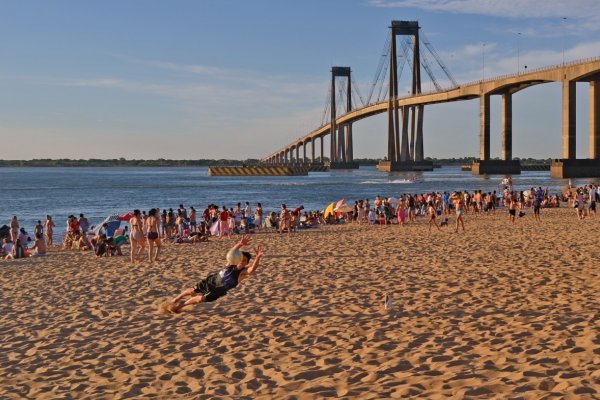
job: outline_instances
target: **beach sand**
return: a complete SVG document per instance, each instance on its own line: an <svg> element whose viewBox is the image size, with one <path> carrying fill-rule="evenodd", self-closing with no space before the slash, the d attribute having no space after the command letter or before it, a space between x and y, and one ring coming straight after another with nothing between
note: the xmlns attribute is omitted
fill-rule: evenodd
<svg viewBox="0 0 600 400"><path fill-rule="evenodd" d="M556 210L542 210L542 224L534 223L531 211L510 225L504 210L493 216L466 216L467 232L455 234L452 227L428 234L425 219L408 226L339 226L307 230L293 235L255 234L252 242L266 246L266 255L258 272L216 303L198 305L178 315L166 312L163 303L224 264L225 253L235 241L217 240L196 245L166 245L161 263L129 265L127 257L95 258L88 253L54 252L49 257L0 263L0 398L51 399L61 397L104 399L135 397L164 398L251 398L261 399L338 397L355 399L412 398L600 398L600 215L592 220L578 221L572 208ZM388 313L384 308L385 293L393 295L393 309Z"/></svg>

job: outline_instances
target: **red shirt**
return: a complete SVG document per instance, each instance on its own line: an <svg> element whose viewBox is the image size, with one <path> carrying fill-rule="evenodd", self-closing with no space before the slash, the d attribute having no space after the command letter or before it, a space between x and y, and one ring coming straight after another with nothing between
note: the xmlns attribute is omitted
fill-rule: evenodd
<svg viewBox="0 0 600 400"><path fill-rule="evenodd" d="M77 220L75 220L70 223L70 231L73 233L79 231L80 224L79 223Z"/></svg>
<svg viewBox="0 0 600 400"><path fill-rule="evenodd" d="M229 215L228 211L222 211L220 214L220 220L223 221L227 221L229 217Z"/></svg>

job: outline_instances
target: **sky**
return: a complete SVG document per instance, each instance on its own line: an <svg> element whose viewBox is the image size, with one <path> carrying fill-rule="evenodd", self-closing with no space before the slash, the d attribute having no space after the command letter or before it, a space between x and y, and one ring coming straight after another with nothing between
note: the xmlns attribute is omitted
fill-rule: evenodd
<svg viewBox="0 0 600 400"><path fill-rule="evenodd" d="M3 0L0 5L0 159L66 158L189 159L243 159L264 157L322 125L332 66L350 66L355 89L365 97L373 83L392 20L418 20L422 32L459 84L535 68L600 56L600 17L596 0L191 0L160 1L136 0L69 1L63 0ZM531 87L513 95L513 153L514 157L559 158L561 154L561 91L559 82ZM424 139L425 157L444 158L479 155L479 104L478 100L425 106ZM386 154L386 115L382 114L354 123L354 158L380 158ZM588 85L580 82L577 86L577 157L588 157ZM492 157L500 156L500 98L492 96ZM450 85L440 69L433 70L440 85ZM422 71L424 92L433 89L432 81ZM400 77L401 93L409 86L406 72Z"/></svg>

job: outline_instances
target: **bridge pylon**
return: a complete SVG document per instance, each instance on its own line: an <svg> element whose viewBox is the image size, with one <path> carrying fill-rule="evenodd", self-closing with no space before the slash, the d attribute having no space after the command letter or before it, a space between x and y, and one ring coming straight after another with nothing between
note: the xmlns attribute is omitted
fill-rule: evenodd
<svg viewBox="0 0 600 400"><path fill-rule="evenodd" d="M331 70L331 103L330 108L331 112L330 147L330 169L355 169L359 168L358 163L354 162L353 157L352 123L338 125L336 121L337 116L336 101L336 77L346 77L346 112L352 111L352 104L351 71L350 67L333 66Z"/></svg>
<svg viewBox="0 0 600 400"><path fill-rule="evenodd" d="M388 142L387 161L380 162L378 169L384 171L400 171L433 170L433 163L424 160L423 134L424 105L401 107L398 104L399 91L398 86L397 50L396 41L396 36L412 36L413 57L411 95L421 94L421 77L420 70L421 66L419 44L419 26L418 21L392 21L390 27L389 77L388 106Z"/></svg>

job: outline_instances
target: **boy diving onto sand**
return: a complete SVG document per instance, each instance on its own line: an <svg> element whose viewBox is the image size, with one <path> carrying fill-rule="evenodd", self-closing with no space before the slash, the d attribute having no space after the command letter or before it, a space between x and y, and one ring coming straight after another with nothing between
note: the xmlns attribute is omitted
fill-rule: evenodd
<svg viewBox="0 0 600 400"><path fill-rule="evenodd" d="M187 306L203 302L211 302L216 300L221 297L226 295L229 290L234 288L244 279L251 274L258 268L260 260L264 254L261 246L254 248L255 258L251 266L247 267L253 255L246 251L242 252L242 258L237 265L229 265L223 269L217 272L209 274L206 278L199 282L195 287L186 289L175 298L172 301L171 311L177 313ZM250 235L244 235L240 241L234 246L230 252L241 248L250 244ZM194 296L186 300L182 299L188 296Z"/></svg>

